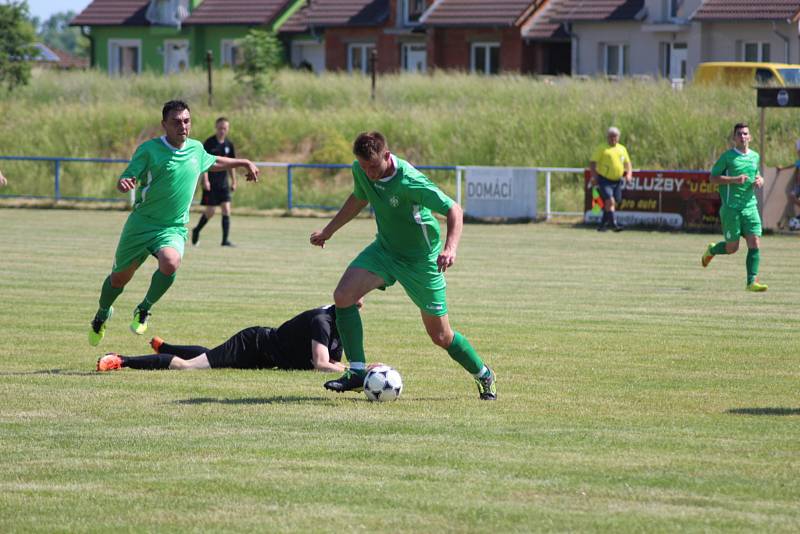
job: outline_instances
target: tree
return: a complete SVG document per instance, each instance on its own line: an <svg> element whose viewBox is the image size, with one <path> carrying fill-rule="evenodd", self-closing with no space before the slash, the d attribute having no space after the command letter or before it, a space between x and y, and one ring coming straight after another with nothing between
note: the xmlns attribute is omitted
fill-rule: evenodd
<svg viewBox="0 0 800 534"><path fill-rule="evenodd" d="M9 91L20 85L25 85L29 81L31 68L29 60L37 55L37 51L33 45L35 38L34 28L28 20L29 16L28 7L26 1L0 3L0 85L5 84Z"/></svg>
<svg viewBox="0 0 800 534"><path fill-rule="evenodd" d="M236 79L241 83L247 84L257 93L264 93L271 84L275 73L284 63L283 45L273 32L261 30L250 30L241 43L243 54L242 62L236 68Z"/></svg>
<svg viewBox="0 0 800 534"><path fill-rule="evenodd" d="M73 11L55 13L43 22L39 23L37 18L33 19L34 23L37 28L37 33L40 40L49 47L64 50L76 56L83 57L88 57L89 43L87 38L82 35L78 27L70 27L69 23L77 14Z"/></svg>

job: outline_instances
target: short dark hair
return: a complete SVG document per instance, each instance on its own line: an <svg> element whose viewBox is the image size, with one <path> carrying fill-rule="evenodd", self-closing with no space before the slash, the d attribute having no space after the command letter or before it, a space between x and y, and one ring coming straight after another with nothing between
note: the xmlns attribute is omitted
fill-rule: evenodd
<svg viewBox="0 0 800 534"><path fill-rule="evenodd" d="M749 130L749 126L748 123L742 122L734 124L733 133L735 135L737 131L743 128L748 128Z"/></svg>
<svg viewBox="0 0 800 534"><path fill-rule="evenodd" d="M162 120L166 121L168 117L174 110L179 112L185 110L190 111L189 106L184 101L178 100L171 100L164 104L162 111Z"/></svg>
<svg viewBox="0 0 800 534"><path fill-rule="evenodd" d="M226 117L222 116L221 116L215 120L215 125L220 123L221 122L225 122L230 123L230 122Z"/></svg>
<svg viewBox="0 0 800 534"><path fill-rule="evenodd" d="M359 134L354 142L353 149L353 154L368 161L372 159L383 154L387 147L386 139L380 132L374 131L372 132L363 132Z"/></svg>

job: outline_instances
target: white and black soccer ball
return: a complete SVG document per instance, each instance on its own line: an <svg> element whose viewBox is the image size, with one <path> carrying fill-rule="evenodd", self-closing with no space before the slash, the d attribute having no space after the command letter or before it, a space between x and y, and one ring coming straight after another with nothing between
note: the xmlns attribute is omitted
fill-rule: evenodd
<svg viewBox="0 0 800 534"><path fill-rule="evenodd" d="M800 230L800 217L793 217L788 220L788 228L792 231L796 231Z"/></svg>
<svg viewBox="0 0 800 534"><path fill-rule="evenodd" d="M401 394L403 387L402 378L398 371L389 366L381 365L369 370L365 377L363 390L366 396L369 401L387 402L396 400Z"/></svg>

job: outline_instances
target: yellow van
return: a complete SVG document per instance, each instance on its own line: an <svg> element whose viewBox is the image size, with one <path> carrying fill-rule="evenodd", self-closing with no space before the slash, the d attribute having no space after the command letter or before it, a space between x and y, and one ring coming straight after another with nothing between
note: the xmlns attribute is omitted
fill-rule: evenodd
<svg viewBox="0 0 800 534"><path fill-rule="evenodd" d="M789 86L800 86L800 65L776 63L748 62L706 62L698 65L694 75L694 81L703 84L746 85Z"/></svg>

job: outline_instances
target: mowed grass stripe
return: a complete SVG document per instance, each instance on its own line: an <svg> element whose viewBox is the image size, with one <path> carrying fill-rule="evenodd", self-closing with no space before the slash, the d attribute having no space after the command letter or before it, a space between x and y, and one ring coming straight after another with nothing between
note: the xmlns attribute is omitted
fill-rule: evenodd
<svg viewBox="0 0 800 534"><path fill-rule="evenodd" d="M800 528L798 368L794 322L796 238L772 236L764 238L762 272L771 290L761 296L744 292L744 253L715 259L707 270L699 266L700 252L714 236L643 232L603 235L585 229L551 225L467 226L455 268L447 275L452 324L467 336L498 372L500 400L482 404L469 377L426 337L416 310L398 286L369 296L363 315L369 360L387 362L401 370L407 387L401 400L389 405L369 404L360 394L334 395L320 388L327 376L311 372L253 371L92 373L95 360L105 349L134 354L149 351L146 341L127 332L128 316L145 291L156 262L149 260L120 298L101 350L89 348L84 338L126 214L114 212L0 210L3 237L0 363L0 531L228 531L325 532L391 530L429 532L525 531L760 530L792 532ZM214 345L244 326L277 324L303 309L325 303L347 263L375 234L372 220L354 220L322 250L308 246L308 235L325 220L234 216L232 237L240 247L222 249L216 219L204 233L200 248L189 247L175 285L154 310L152 331L171 341Z"/></svg>

